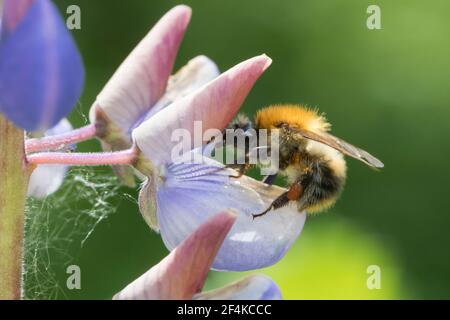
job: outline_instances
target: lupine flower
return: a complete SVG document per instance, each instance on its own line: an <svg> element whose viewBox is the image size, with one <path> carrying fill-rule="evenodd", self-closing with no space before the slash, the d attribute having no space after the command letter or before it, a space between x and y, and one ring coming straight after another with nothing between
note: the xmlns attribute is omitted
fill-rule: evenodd
<svg viewBox="0 0 450 320"><path fill-rule="evenodd" d="M269 277L258 275L251 276L222 288L202 293L202 289L212 262L223 241L236 219L235 214L224 212L215 215L201 225L186 239L165 258L159 263L127 286L113 297L114 299L123 300L174 299L239 299L266 300L281 299L281 293L276 284Z"/></svg>
<svg viewBox="0 0 450 320"><path fill-rule="evenodd" d="M191 163L172 157L172 152L177 143L171 139L175 130L185 129L193 137L197 121L201 122L200 134L212 129L222 131L233 119L256 81L271 63L271 59L264 55L254 57L235 66L217 77L215 65L205 58L200 58L202 68L213 79L203 85L189 85L195 82L191 72L182 71L174 77L173 85L169 85L169 91L165 91L177 48L190 16L190 9L179 5L164 16L130 55L107 84L91 109L90 116L97 134L108 149L130 148L123 152L115 153L69 155L52 153L27 156L30 163L131 164L146 177L139 196L139 205L144 218L153 229L160 232L166 246L172 250L176 247L212 215L226 209L232 209L239 217L228 235L212 266L218 270L240 271L265 267L275 263L282 258L300 233L306 218L305 214L297 212L296 206L286 206L255 220L251 214L263 211L284 189L267 185L245 176L238 179L230 177L230 170L219 170L223 165L206 157L202 163ZM197 147L193 140L187 145L188 155ZM186 81L174 81L183 76ZM183 92L172 96L171 92ZM158 64L159 59L163 59L164 63Z"/></svg>
<svg viewBox="0 0 450 320"><path fill-rule="evenodd" d="M130 133L135 125L165 93L167 81L171 73L178 49L191 16L191 9L185 6L177 6L164 15L136 47L121 65L102 90L91 108L90 115L91 122L98 125L97 134L114 148L124 149L116 144L124 143L126 149L131 145Z"/></svg>
<svg viewBox="0 0 450 320"><path fill-rule="evenodd" d="M33 171L30 177L27 195L40 199L44 198L58 190L62 184L68 170L68 166L55 164L43 164L37 166ZM45 136L50 136L68 132L72 130L72 126L68 120L64 118L54 127L45 132Z"/></svg>
<svg viewBox="0 0 450 320"><path fill-rule="evenodd" d="M295 206L287 206L265 216L254 220L251 214L263 211L284 189L270 186L245 176L239 179L230 178L231 170L216 170L223 165L211 159L204 158L202 163L190 163L181 159L174 161L171 153L177 142L172 140L172 132L177 129L185 129L193 135L195 130L195 121L202 121L202 134L207 130L213 128L223 130L233 118L256 80L270 64L271 59L264 55L245 61L229 70L195 92L175 102L146 121L133 131L133 137L137 146L151 163L150 174L140 193L139 201L142 214L149 225L156 230L160 230L164 242L169 249L173 249L209 217L220 210L231 209L237 213L238 219L226 239L213 264L214 269L238 271L260 268L273 264L282 258L302 229L306 215L298 212Z"/></svg>
<svg viewBox="0 0 450 320"><path fill-rule="evenodd" d="M29 194L40 197L53 192L60 185L66 170L65 165L77 164L86 165L133 165L145 178L139 201L142 214L151 227L160 231L165 244L172 252L165 260L120 292L115 298L212 298L216 297L279 298L279 291L270 279L257 276L209 293L198 293L211 266L219 270L248 270L271 265L281 258L301 231L306 215L298 213L296 207L287 206L254 222L251 214L262 210L285 190L269 186L244 176L239 179L230 178L231 172L221 164L205 156L201 164L185 161L184 157L199 152L193 140L188 146L191 150L175 160L172 156L173 146L172 131L182 129L193 135L198 120L202 122L201 134L213 128L220 132L230 123L256 81L271 63L271 59L263 55L246 60L218 76L218 69L212 61L203 56L198 57L169 79L177 51L190 18L191 10L185 6L177 6L166 14L141 42L119 68L97 98L90 111L90 125L60 135L59 123L75 104L81 92L84 76L81 58L71 36L50 0L6 0L0 40L0 111L18 126L29 132L44 132L48 138L28 140L25 147L27 166L38 165L30 184ZM122 151L97 153L66 153L63 149L72 143L95 137L99 137L105 150ZM46 175L44 164L57 164L60 175L46 186L35 184L40 175ZM134 174L119 167L120 176L129 184ZM229 209L236 213L214 214ZM49 152L58 148L64 152ZM55 132L59 138L52 138Z"/></svg>
<svg viewBox="0 0 450 320"><path fill-rule="evenodd" d="M219 75L219 71L215 63L206 56L201 55L192 59L176 73L170 76L178 48L190 18L190 8L183 6L178 6L166 13L160 20L141 41L120 66L99 94L90 111L90 119L92 124L68 133L66 136L62 135L57 139L43 144L41 139L32 139L27 141L27 152L42 151L59 148L63 144L85 140L97 136L101 141L104 151L111 151L127 149L132 146L131 133L132 129L174 101L193 91ZM125 185L134 186L135 182L135 172L128 166L114 165L114 171ZM42 146L49 147L42 150Z"/></svg>
<svg viewBox="0 0 450 320"><path fill-rule="evenodd" d="M136 47L121 65L100 93L90 111L90 118L96 129L96 134L101 140L104 151L123 150L131 147L132 143L131 134L132 130L144 121L177 99L193 91L219 75L218 67L208 57L200 56L193 59L177 73L169 78L175 61L176 55L191 16L191 9L183 4L174 8L164 15ZM123 183L130 186L134 185L134 173L129 167L115 166L115 171Z"/></svg>
<svg viewBox="0 0 450 320"><path fill-rule="evenodd" d="M91 109L91 115L95 112L97 116L95 123L97 130L97 134L101 140L102 146L105 151L113 151L122 150L132 147L131 131L144 121L148 119L178 99L194 91L219 75L219 70L214 62L205 56L201 55L192 59L178 71L167 79L158 79L167 82L167 89L157 102L145 109L144 112L140 113L138 118L134 119L127 124L128 128L126 133L121 130L116 130L117 128L113 121L108 119L106 111L118 114L128 113L129 108L137 101L134 97L126 104L121 105L111 104L107 104L110 106L117 106L118 113L112 108L105 108L103 112L98 110L98 99ZM129 166L113 166L115 172L121 180L122 183L130 187L134 186L135 178L135 172ZM127 92L131 91L136 87L135 82L127 82L123 83L128 86L129 91L123 90ZM132 96L127 94L128 97Z"/></svg>
<svg viewBox="0 0 450 320"><path fill-rule="evenodd" d="M81 93L84 79L84 72L81 57L71 36L57 10L50 0L4 0L0 46L0 111L18 126L29 131L45 130L56 125L59 121L71 111Z"/></svg>

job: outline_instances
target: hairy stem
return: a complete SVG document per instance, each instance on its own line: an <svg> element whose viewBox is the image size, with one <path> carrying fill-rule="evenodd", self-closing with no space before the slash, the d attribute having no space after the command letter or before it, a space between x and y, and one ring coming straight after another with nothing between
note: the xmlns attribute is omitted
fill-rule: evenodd
<svg viewBox="0 0 450 320"><path fill-rule="evenodd" d="M49 152L35 153L27 156L27 161L32 164L54 164L77 165L81 165L85 166L90 165L125 165L127 164L132 165L136 161L139 151L135 148L131 148L126 150L113 152L87 153L76 153L54 152Z"/></svg>
<svg viewBox="0 0 450 320"><path fill-rule="evenodd" d="M25 145L25 149L27 153L36 152L45 150L49 150L60 149L68 145L83 141L88 140L96 136L96 129L94 124L90 124L75 130L62 134L31 139L26 140Z"/></svg>
<svg viewBox="0 0 450 320"><path fill-rule="evenodd" d="M25 163L24 140L24 134L23 130L17 128L10 122L0 114L0 300L5 299L21 299L22 273L23 230L24 226L24 209L29 173Z"/></svg>

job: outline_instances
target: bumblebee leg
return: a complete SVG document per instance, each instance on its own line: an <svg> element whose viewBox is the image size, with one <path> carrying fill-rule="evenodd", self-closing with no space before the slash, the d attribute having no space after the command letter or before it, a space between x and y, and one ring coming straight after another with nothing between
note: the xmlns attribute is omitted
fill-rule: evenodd
<svg viewBox="0 0 450 320"><path fill-rule="evenodd" d="M249 152L250 148L249 144L249 140L246 134L253 128L253 125L249 118L243 114L238 114L236 118L232 122L223 132L222 140L224 147L232 147L235 152L238 148L237 142L240 141L239 137L244 137L245 145L243 151L245 157L243 163L234 163L226 165L224 169L230 168L235 170L239 173L236 175L232 175L229 177L239 178L246 173L246 171L253 167L255 165L249 163ZM231 128L232 137L231 144L228 144L229 140L228 141L227 137ZM234 139L235 135L238 139Z"/></svg>
<svg viewBox="0 0 450 320"><path fill-rule="evenodd" d="M260 217L266 214L272 209L277 209L284 206L285 205L290 201L288 197L288 191L287 191L274 200L268 208L262 212L257 214L252 214L253 218L254 219L258 217Z"/></svg>
<svg viewBox="0 0 450 320"><path fill-rule="evenodd" d="M299 199L303 193L303 189L302 185L298 183L295 183L290 186L289 190L280 195L278 198L276 198L266 210L258 214L252 214L253 218L253 219L264 215L272 209L276 210L277 209L282 207L286 205L291 201L295 201Z"/></svg>
<svg viewBox="0 0 450 320"><path fill-rule="evenodd" d="M247 172L253 165L246 163L247 164L232 165L228 165L224 167L226 168L230 168L234 169L239 172L238 173L237 175L230 175L230 177L235 178L239 178Z"/></svg>
<svg viewBox="0 0 450 320"><path fill-rule="evenodd" d="M227 169L233 169L237 171L239 173L235 175L230 175L230 177L235 178L239 178L246 173L247 169L248 170L255 165L249 164L229 164L231 165L226 165L223 167L218 168L212 171L212 172L216 172L221 171Z"/></svg>

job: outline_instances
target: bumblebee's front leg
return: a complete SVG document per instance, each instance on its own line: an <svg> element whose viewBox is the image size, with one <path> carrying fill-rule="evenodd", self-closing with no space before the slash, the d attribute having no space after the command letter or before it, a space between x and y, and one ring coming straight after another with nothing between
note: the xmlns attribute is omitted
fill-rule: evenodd
<svg viewBox="0 0 450 320"><path fill-rule="evenodd" d="M212 172L217 172L228 169L232 169L238 172L238 174L234 175L229 175L229 177L234 178L239 178L247 172L245 171L247 171L254 166L254 165L246 163L244 164L232 164L226 165L222 167L216 169Z"/></svg>
<svg viewBox="0 0 450 320"><path fill-rule="evenodd" d="M280 195L278 198L276 198L266 210L258 214L252 214L253 218L255 218L260 217L264 215L272 209L276 210L277 209L282 207L286 205L291 201L296 201L302 196L304 188L300 182L296 182L290 186L289 190Z"/></svg>
<svg viewBox="0 0 450 320"><path fill-rule="evenodd" d="M234 163L228 164L223 168L230 168L236 170L238 174L230 177L239 178L247 172L250 168L254 167L254 164L250 164L249 157L250 148L249 139L247 134L252 127L252 123L248 117L242 114L239 114L228 127L227 129L223 131L223 135L222 139L224 147L232 147L235 153L238 149L243 152L244 159L243 159L242 163ZM244 141L244 145L238 145L238 141ZM227 135L231 133L231 139L227 139ZM244 140L241 140L243 136ZM238 155L240 154L238 151Z"/></svg>
<svg viewBox="0 0 450 320"><path fill-rule="evenodd" d="M235 178L239 178L243 175L250 169L254 166L254 165L246 163L242 164L234 164L226 165L223 169L230 168L235 170L239 173L236 175L232 175L229 177Z"/></svg>

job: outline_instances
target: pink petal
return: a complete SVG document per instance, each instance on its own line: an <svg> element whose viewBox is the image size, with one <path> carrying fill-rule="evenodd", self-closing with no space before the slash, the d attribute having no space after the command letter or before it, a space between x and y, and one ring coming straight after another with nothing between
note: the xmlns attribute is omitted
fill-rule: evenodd
<svg viewBox="0 0 450 320"><path fill-rule="evenodd" d="M133 126L139 119L145 115L164 93L168 79L171 73L178 49L191 16L191 9L183 4L175 7L165 14L136 47L121 65L98 96L90 112L91 122L96 123L99 112L105 115L127 138Z"/></svg>
<svg viewBox="0 0 450 320"><path fill-rule="evenodd" d="M164 299L191 299L193 295L201 291L212 263L225 237L231 228L236 218L235 214L228 212L222 212L209 219L159 263L130 284L114 296L113 299L125 300Z"/></svg>
<svg viewBox="0 0 450 320"><path fill-rule="evenodd" d="M256 81L271 63L271 59L265 55L260 55L240 63L193 93L175 102L143 123L133 131L133 137L140 150L155 164L160 164L170 162L172 148L180 142L172 140L172 133L177 129L186 129L192 137L194 136L194 121L202 121L201 135L208 129L223 130L233 118ZM194 137L190 147L194 148Z"/></svg>
<svg viewBox="0 0 450 320"><path fill-rule="evenodd" d="M32 4L33 0L5 0L3 6L3 11L1 23L2 23L2 27L1 31L2 33L2 37L4 37L11 33L20 22Z"/></svg>

